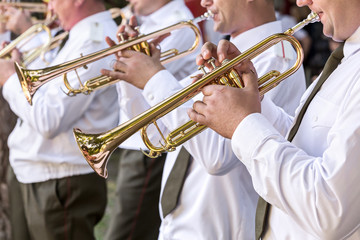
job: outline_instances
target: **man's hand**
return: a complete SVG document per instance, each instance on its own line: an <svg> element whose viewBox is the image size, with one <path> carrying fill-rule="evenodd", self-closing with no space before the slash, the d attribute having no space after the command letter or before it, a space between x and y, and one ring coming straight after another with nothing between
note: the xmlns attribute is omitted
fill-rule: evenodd
<svg viewBox="0 0 360 240"><path fill-rule="evenodd" d="M244 82L244 88L236 88L218 85L211 85L205 86L202 90L204 96L202 101L196 101L193 105L193 109L189 109L188 112L189 117L194 121L207 126L227 138L231 138L236 128L245 117L252 113L261 112L260 99L258 88L258 79L254 68L251 62L247 61L242 63L239 67L238 71L241 75Z"/></svg>
<svg viewBox="0 0 360 240"><path fill-rule="evenodd" d="M1 71L0 78L0 86L3 86L10 76L15 73L15 69L14 65L15 61L17 62L21 62L22 55L21 54L19 50L15 48L11 53L11 59L3 59L5 58L0 59L0 73Z"/></svg>
<svg viewBox="0 0 360 240"><path fill-rule="evenodd" d="M129 19L129 23L127 24L123 24L119 26L116 34L118 42L121 42L129 39L130 38L134 38L138 36L139 34L138 29L137 31L138 24L135 16L133 16Z"/></svg>
<svg viewBox="0 0 360 240"><path fill-rule="evenodd" d="M143 89L150 78L154 75L159 71L165 69L162 65L160 61L160 50L156 48L154 44L150 43L150 50L152 53L151 57L141 52L137 52L132 50L124 50L118 53L118 60L114 61L113 66L113 71L105 69L101 69L101 74L111 77L114 79L120 79L130 83L139 88Z"/></svg>
<svg viewBox="0 0 360 240"><path fill-rule="evenodd" d="M218 46L214 44L209 42L205 43L202 47L201 52L197 57L196 60L196 64L199 65L203 65L210 69L212 69L211 65L207 63L209 59L214 58L215 58L215 64L216 66L220 66L222 61L226 59L230 60L236 57L240 54L240 52L236 47L235 45L230 42L226 40L220 40Z"/></svg>

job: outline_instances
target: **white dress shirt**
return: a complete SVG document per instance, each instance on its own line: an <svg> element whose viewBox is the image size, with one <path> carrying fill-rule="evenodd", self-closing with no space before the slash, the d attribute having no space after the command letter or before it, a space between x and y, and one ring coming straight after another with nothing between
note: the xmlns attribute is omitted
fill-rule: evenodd
<svg viewBox="0 0 360 240"><path fill-rule="evenodd" d="M187 174L177 208L163 219L160 231L159 239L254 239L254 231L255 212L258 196L253 189L251 179L248 173L232 152L230 140L225 139L209 129L183 144L192 156L193 160ZM168 71L162 70L152 77L145 87L143 93L144 97L152 106L172 95L191 82L190 78L185 79L179 83ZM284 65L288 65L292 57L292 51L288 49L282 51L282 45L280 50L287 55L279 55L278 49L274 48L270 49L253 60L255 66L260 74L266 73L271 70L280 68ZM242 51L247 49L266 37L273 33L281 32L281 22L273 22L258 27L242 34L231 40L236 45L240 47ZM189 120L186 111L193 103L189 101L163 117L159 122L166 126L167 132L174 129ZM178 154L179 146L176 151L168 153L164 168L161 193ZM127 112L130 116L135 113L129 107ZM305 87L305 78L298 85ZM289 101L282 101L292 104L293 98ZM151 139L153 132L149 131ZM159 211L162 218L161 206ZM298 73L303 77L303 72ZM288 108L294 112L294 108Z"/></svg>
<svg viewBox="0 0 360 240"><path fill-rule="evenodd" d="M223 138L211 130L207 130L183 144L190 153L194 159L187 174L177 208L163 219L159 239L254 239L254 224L255 210L258 196L254 192L251 179L243 165L239 164L231 149L230 141ZM153 105L181 89L181 85L176 85L176 80L166 71L161 71L150 80L143 91L144 97ZM278 21L257 27L230 40L236 45L240 47L242 52L272 33L281 31L281 25ZM255 66L259 73L266 73L270 70L277 69L284 64L288 65L289 60L283 56L279 56L277 51L274 47L253 60ZM190 101L170 113L161 119L167 128L172 130L189 120L185 110L191 107ZM164 168L162 190L178 154L179 147L176 152L169 152ZM189 78L182 81L184 86L189 83ZM305 81L303 77L299 84L305 86ZM295 111L292 107L287 108Z"/></svg>
<svg viewBox="0 0 360 240"><path fill-rule="evenodd" d="M33 97L33 107L28 104L21 89L18 78L14 75L5 83L3 90L4 97L9 103L12 110L19 118L17 125L9 137L8 143L10 151L10 162L19 181L23 183L29 183L45 181L51 179L59 178L93 172L79 150L73 135L73 128L77 127L86 132L99 133L117 125L118 119L117 94L115 88L105 88L88 95L78 95L72 98L63 93L63 85L62 76L52 80L40 87ZM52 62L52 66L80 57L81 54L86 55L108 47L104 40L106 36L111 36L116 33L117 27L108 11L95 14L80 21L70 31L68 41ZM100 75L100 69L109 67L109 63L114 56L111 56L89 64L87 69L82 68L77 70L80 79L84 81ZM74 88L78 88L79 84L75 73L71 71L68 75L69 82Z"/></svg>
<svg viewBox="0 0 360 240"><path fill-rule="evenodd" d="M164 218L160 207L161 225L159 239L195 239L199 240L236 239L254 239L254 232L255 210L258 196L252 187L251 179L244 166L236 158L232 151L230 141L220 136L208 128L200 134L183 144L189 152L193 159L187 172L177 208ZM143 92L149 103L153 105L181 89L180 83L167 71L163 70L157 73L147 84ZM189 120L185 110L191 107L190 101L160 119L168 129L172 130ZM161 190L161 196L165 184L177 157L180 147L176 151L168 153L164 167ZM147 97L154 94L154 98Z"/></svg>
<svg viewBox="0 0 360 240"><path fill-rule="evenodd" d="M6 31L2 33L0 33L0 43L4 42L5 41L10 41L11 39L11 33L10 31Z"/></svg>
<svg viewBox="0 0 360 240"><path fill-rule="evenodd" d="M329 77L311 102L303 118L299 129L291 144L284 137L292 125L292 119L266 101L262 103L262 114L251 114L240 123L235 132L232 139L233 150L241 161L245 164L252 177L255 189L265 200L272 204L269 216L268 228L264 239L360 239L360 199L359 178L358 169L360 169L360 140L359 136L360 128L360 70L359 66L360 58L360 27L344 44L344 57L341 63ZM316 83L315 81L305 93L296 112L300 110Z"/></svg>
<svg viewBox="0 0 360 240"><path fill-rule="evenodd" d="M296 72L284 80L277 86L264 95L271 99L276 105L281 107L289 114L294 115L296 107L299 105L300 99L306 88L306 82L303 67L301 66ZM252 60L253 64L257 71L259 77L260 77L271 70L277 70L281 72L290 68L294 63L296 55L287 40L280 43L269 49ZM281 21L275 21L256 27L245 32L230 40L236 45L241 52L243 52L272 34L283 33ZM274 59L271 61L268 59Z"/></svg>
<svg viewBox="0 0 360 240"><path fill-rule="evenodd" d="M150 15L142 17L140 19L142 23L140 27L140 32L146 34L156 31L185 20L194 19L192 14L183 1L171 1ZM120 81L117 85L118 97L120 108L120 124L132 118L126 113L130 112L132 116L142 113L150 107L148 103L142 98L141 90L124 81ZM171 35L163 40L160 45L162 52L175 48L180 51L184 51L192 46L195 38L195 36L192 29L187 28L184 28L171 32ZM195 60L200 51L203 42L200 40L198 48L192 53L179 59L166 64L163 66L168 70L179 80L193 73L197 68ZM136 133L120 145L122 148L133 149L133 150L146 149L139 133Z"/></svg>

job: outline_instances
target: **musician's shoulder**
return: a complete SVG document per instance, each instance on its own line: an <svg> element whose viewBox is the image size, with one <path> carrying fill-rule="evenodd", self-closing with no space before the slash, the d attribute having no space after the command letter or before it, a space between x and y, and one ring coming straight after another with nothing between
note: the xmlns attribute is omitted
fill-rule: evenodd
<svg viewBox="0 0 360 240"><path fill-rule="evenodd" d="M276 56L281 57L285 59L294 60L295 58L295 51L291 44L287 41L281 41L272 48Z"/></svg>

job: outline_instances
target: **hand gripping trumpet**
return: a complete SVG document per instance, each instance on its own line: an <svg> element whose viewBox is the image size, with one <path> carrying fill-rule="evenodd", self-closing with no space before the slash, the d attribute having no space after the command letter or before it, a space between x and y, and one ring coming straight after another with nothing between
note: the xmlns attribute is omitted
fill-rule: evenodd
<svg viewBox="0 0 360 240"><path fill-rule="evenodd" d="M161 55L167 55L160 61L164 64L182 57L194 51L198 45L201 37L200 31L194 23L210 18L213 14L210 12L206 12L205 14L192 20L183 21L160 30L147 34L141 35L136 38L125 41L113 46L79 58L54 66L36 70L31 70L23 68L17 63L15 63L15 68L21 84L24 93L29 103L32 104L32 98L38 88L47 82L59 76L64 75L64 82L66 87L70 90L69 95L80 93L88 93L97 88L103 87L113 83L119 81L102 75L98 77L89 80L84 84L79 84L83 89L72 89L68 83L66 77L66 73L81 67L86 67L88 64L110 55L126 49L132 49L137 51L148 52L148 40L156 38L171 32L172 31L187 27L193 30L195 36L195 40L192 46L188 49L180 52L176 49L171 49Z"/></svg>
<svg viewBox="0 0 360 240"><path fill-rule="evenodd" d="M0 2L0 7L11 7L23 9L27 10L31 13L46 13L47 11L47 7L46 3L41 2L27 2L9 1L7 2Z"/></svg>
<svg viewBox="0 0 360 240"><path fill-rule="evenodd" d="M50 25L54 23L58 16L50 14L49 12L48 17L44 23L38 23L33 25L19 36L7 45L2 49L0 51L0 58L6 58L11 56L11 51L15 48L19 49L38 34L43 31L47 34L47 40L43 43L27 51L22 53L23 54L22 59L22 63L21 61L22 66L26 66L33 62L37 57L41 56L42 60L45 62L44 54L55 47L56 43L63 39L63 35L58 36L53 38L51 34Z"/></svg>
<svg viewBox="0 0 360 240"><path fill-rule="evenodd" d="M19 9L23 9L28 11L31 13L42 13L47 15L48 14L47 9L47 4L42 2L24 2L12 1L9 1L5 2L0 2L0 7L11 7ZM0 15L0 22L6 22L8 21L8 17L1 14ZM34 25L36 22L37 24L45 20L40 20L36 18L34 18L33 21Z"/></svg>
<svg viewBox="0 0 360 240"><path fill-rule="evenodd" d="M220 67L216 67L209 73L205 73L202 78L139 115L113 129L103 133L97 134L87 134L78 129L74 129L74 135L78 145L83 155L89 164L97 174L103 177L107 178L107 171L106 166L111 153L125 140L139 130L141 130L141 134L145 144L150 149L150 155L155 157L166 151L171 151L207 127L199 125L195 122L191 121L182 126L170 133L166 139L163 138L164 142L161 147L156 147L151 144L146 133L147 127L153 123L156 125L155 121L168 113L196 95L205 85L212 84L222 84L237 87L242 87L240 77L234 69L234 66L246 60L252 59L271 47L281 41L289 41L295 49L297 54L297 59L293 66L282 73L274 70L266 74L259 79L259 90L262 95L274 87L286 78L298 70L302 63L303 57L303 52L300 43L291 35L309 23L318 21L318 17L314 12L304 20L284 33L276 34L270 36L230 61L224 61ZM164 135L160 132L161 136Z"/></svg>

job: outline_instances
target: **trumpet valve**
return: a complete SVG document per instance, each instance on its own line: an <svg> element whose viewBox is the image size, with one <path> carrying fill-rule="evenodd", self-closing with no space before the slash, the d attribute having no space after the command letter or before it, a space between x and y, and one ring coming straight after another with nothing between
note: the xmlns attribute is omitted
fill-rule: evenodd
<svg viewBox="0 0 360 240"><path fill-rule="evenodd" d="M212 58L208 60L208 62L212 67L214 70L216 67L215 62L215 58L212 57Z"/></svg>
<svg viewBox="0 0 360 240"><path fill-rule="evenodd" d="M205 66L204 65L200 65L198 68L198 70L201 70L205 76L207 73L205 69Z"/></svg>
<svg viewBox="0 0 360 240"><path fill-rule="evenodd" d="M119 43L121 43L125 42L124 34L122 33L118 33L118 36L120 39Z"/></svg>
<svg viewBox="0 0 360 240"><path fill-rule="evenodd" d="M233 87L242 88L243 88L244 85L242 80L240 76L234 68L230 68L224 73L214 79L211 83L212 84L224 85ZM207 62L210 63L214 69L219 68L215 66L215 59L212 59ZM229 61L230 60L225 59L221 64L222 66L226 65Z"/></svg>
<svg viewBox="0 0 360 240"><path fill-rule="evenodd" d="M141 27L137 26L133 28L135 29L134 30L139 34L140 34L140 28Z"/></svg>

